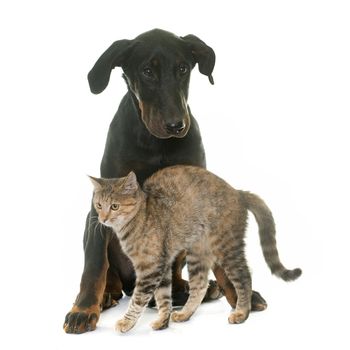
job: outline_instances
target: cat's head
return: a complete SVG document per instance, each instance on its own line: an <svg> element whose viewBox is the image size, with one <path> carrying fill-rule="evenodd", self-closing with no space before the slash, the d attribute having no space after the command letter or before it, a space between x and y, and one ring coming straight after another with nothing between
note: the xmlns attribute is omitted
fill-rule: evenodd
<svg viewBox="0 0 350 350"><path fill-rule="evenodd" d="M94 187L93 204L97 212L99 222L110 227L119 228L128 222L134 216L138 209L143 193L137 181L135 173L131 172L128 176L121 178L109 179L97 178L89 176Z"/></svg>

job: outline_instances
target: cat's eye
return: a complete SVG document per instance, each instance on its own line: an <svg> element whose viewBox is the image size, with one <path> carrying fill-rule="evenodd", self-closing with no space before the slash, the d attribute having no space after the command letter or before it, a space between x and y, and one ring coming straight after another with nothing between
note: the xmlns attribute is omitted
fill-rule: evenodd
<svg viewBox="0 0 350 350"><path fill-rule="evenodd" d="M111 209L115 211L119 209L119 204L112 204L111 207Z"/></svg>
<svg viewBox="0 0 350 350"><path fill-rule="evenodd" d="M102 209L102 205L99 203L97 203L95 204L97 209Z"/></svg>

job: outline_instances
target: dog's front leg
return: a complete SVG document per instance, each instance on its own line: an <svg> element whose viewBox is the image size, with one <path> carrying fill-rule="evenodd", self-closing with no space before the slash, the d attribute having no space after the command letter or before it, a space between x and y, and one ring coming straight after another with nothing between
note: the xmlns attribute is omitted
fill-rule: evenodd
<svg viewBox="0 0 350 350"><path fill-rule="evenodd" d="M100 315L101 305L106 284L107 271L108 267L107 251L108 243L111 238L112 232L100 232L104 227L99 225L96 211L92 208L89 215L88 215L84 240L84 254L85 262L80 287L80 291L72 308L65 318L64 327L65 332L78 334L94 330Z"/></svg>

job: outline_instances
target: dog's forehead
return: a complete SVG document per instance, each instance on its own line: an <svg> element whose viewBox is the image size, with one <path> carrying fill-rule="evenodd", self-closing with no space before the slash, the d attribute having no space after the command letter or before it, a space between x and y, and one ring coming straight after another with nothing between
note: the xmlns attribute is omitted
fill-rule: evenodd
<svg viewBox="0 0 350 350"><path fill-rule="evenodd" d="M151 60L155 63L161 64L162 61L169 62L173 61L178 62L184 60L192 60L192 54L190 49L183 39L169 32L157 29L150 31L142 34L134 39L134 57L140 61Z"/></svg>
<svg viewBox="0 0 350 350"><path fill-rule="evenodd" d="M155 45L160 44L165 45L173 43L177 43L182 40L181 39L173 33L159 29L153 29L153 30L143 33L136 37L134 40L137 41L150 44L151 45Z"/></svg>

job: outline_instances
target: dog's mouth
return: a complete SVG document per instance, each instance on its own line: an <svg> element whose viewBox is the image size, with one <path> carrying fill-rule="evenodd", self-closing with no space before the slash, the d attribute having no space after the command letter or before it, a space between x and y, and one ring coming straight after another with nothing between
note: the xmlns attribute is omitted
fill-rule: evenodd
<svg viewBox="0 0 350 350"><path fill-rule="evenodd" d="M146 124L145 122L145 125L147 129L151 134L157 138L161 139L178 138L182 138L186 136L188 132L189 128L189 126L186 126L184 130L180 131L175 131L169 132L166 128L162 129L157 127L152 126L152 122L151 124Z"/></svg>
<svg viewBox="0 0 350 350"><path fill-rule="evenodd" d="M164 119L160 117L150 117L147 123L142 117L142 119L148 131L154 136L160 139L178 138L182 138L186 136L189 130L190 126L190 118L185 118L182 123L181 127L173 127L161 122Z"/></svg>

